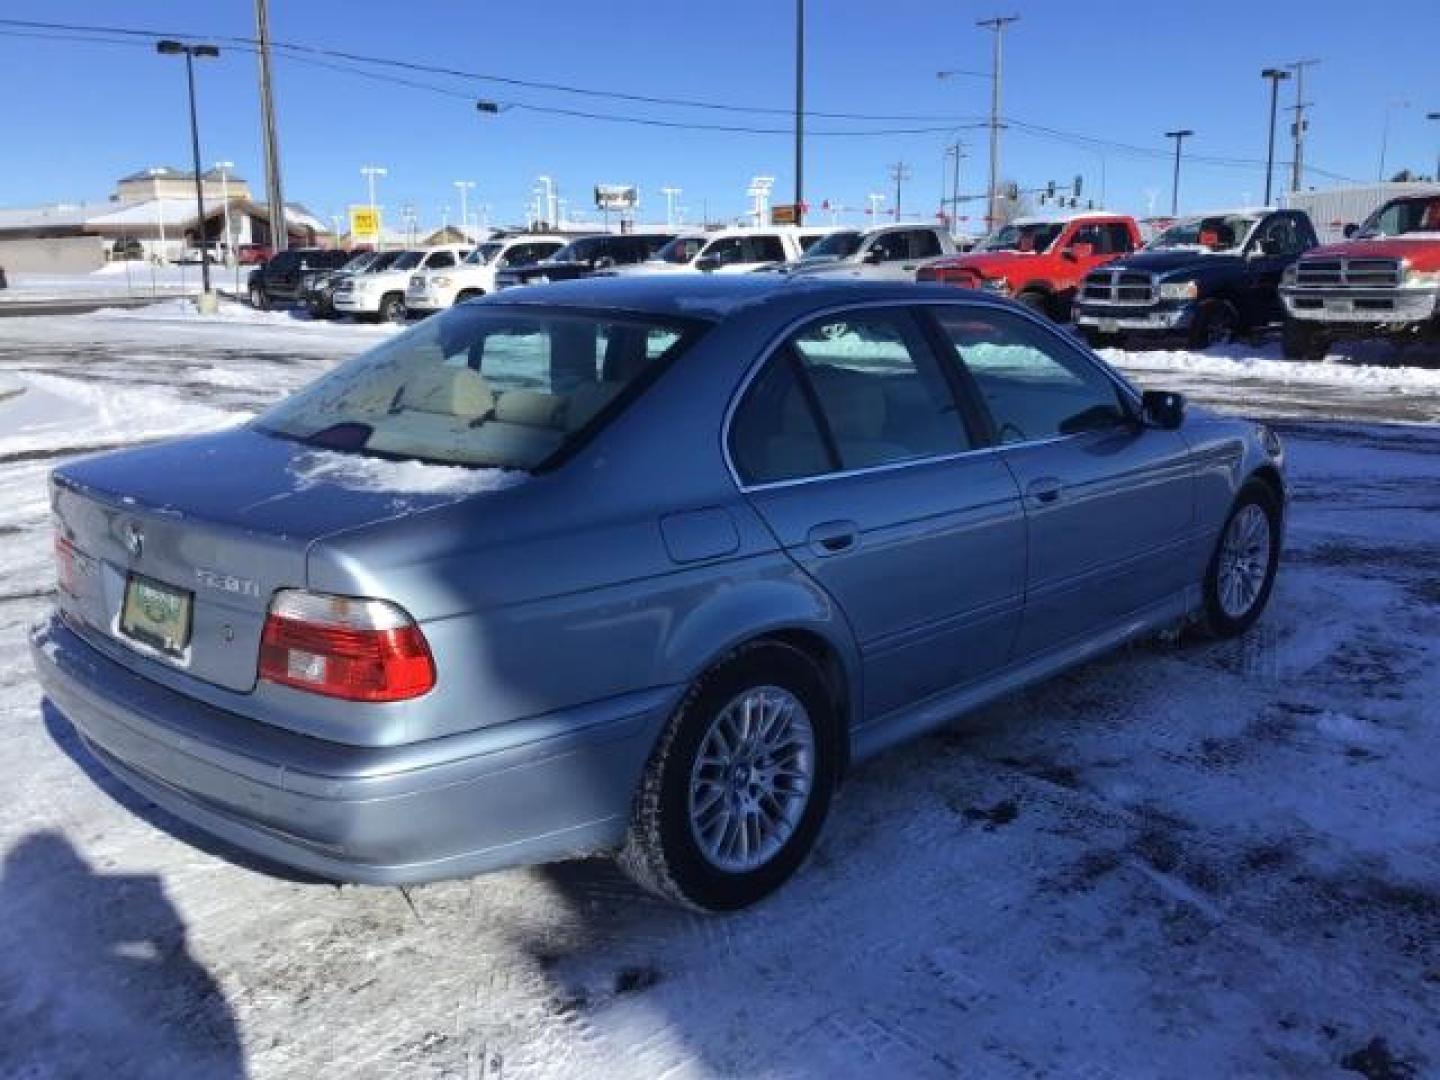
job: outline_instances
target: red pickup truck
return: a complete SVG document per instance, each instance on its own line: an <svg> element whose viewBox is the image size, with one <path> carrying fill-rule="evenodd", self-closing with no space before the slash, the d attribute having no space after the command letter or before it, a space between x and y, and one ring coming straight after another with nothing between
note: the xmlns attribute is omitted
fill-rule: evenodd
<svg viewBox="0 0 1440 1080"><path fill-rule="evenodd" d="M1090 270L1142 247L1141 231L1133 217L1093 211L1080 211L1069 214L1018 218L997 231L968 253L938 259L919 267L915 279L987 290L1012 297L1058 321L1067 321L1079 283Z"/></svg>
<svg viewBox="0 0 1440 1080"><path fill-rule="evenodd" d="M1397 197L1376 210L1358 230L1349 225L1345 242L1311 249L1283 273L1280 291L1285 308L1284 354L1291 359L1322 359L1331 341L1339 338L1386 337L1399 342L1419 340L1440 341L1440 194Z"/></svg>

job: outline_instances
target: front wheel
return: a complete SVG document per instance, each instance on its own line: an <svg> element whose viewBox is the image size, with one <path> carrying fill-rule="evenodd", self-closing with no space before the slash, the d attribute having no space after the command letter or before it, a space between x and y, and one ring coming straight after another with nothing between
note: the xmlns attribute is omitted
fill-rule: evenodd
<svg viewBox="0 0 1440 1080"><path fill-rule="evenodd" d="M1209 300L1202 303L1197 310L1188 335L1188 346L1193 349L1201 349L1217 345L1225 345L1234 342L1240 330L1240 320L1237 311L1229 302L1222 300Z"/></svg>
<svg viewBox="0 0 1440 1080"><path fill-rule="evenodd" d="M753 904L777 889L797 870L812 847L826 815L839 770L838 726L833 698L818 668L804 653L778 642L757 642L735 651L691 687L659 740L642 776L620 864L637 883L655 894L690 907L714 911L734 910Z"/></svg>
<svg viewBox="0 0 1440 1080"><path fill-rule="evenodd" d="M1227 519L1203 582L1206 627L1216 637L1236 637L1248 631L1262 613L1272 590L1278 566L1280 544L1281 506L1272 489L1258 480L1253 480L1242 488Z"/></svg>
<svg viewBox="0 0 1440 1080"><path fill-rule="evenodd" d="M399 323L404 321L406 317L406 310L402 296L398 294L389 294L382 299L378 313L379 317L382 321L393 323Z"/></svg>
<svg viewBox="0 0 1440 1080"><path fill-rule="evenodd" d="M252 286L249 291L249 297L251 305L255 310L267 310L269 306L268 298L262 287L258 286Z"/></svg>
<svg viewBox="0 0 1440 1080"><path fill-rule="evenodd" d="M1328 350L1328 343L1320 330L1316 327L1298 320L1286 319L1282 332L1282 350L1285 358L1295 360L1323 360Z"/></svg>

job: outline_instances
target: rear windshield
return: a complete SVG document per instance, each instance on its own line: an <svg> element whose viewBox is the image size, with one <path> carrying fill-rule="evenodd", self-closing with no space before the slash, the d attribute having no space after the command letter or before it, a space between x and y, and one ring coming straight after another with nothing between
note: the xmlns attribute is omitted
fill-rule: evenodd
<svg viewBox="0 0 1440 1080"><path fill-rule="evenodd" d="M450 464L536 470L600 428L663 367L690 346L702 324L584 311L472 305L455 308L352 360L262 415L255 423L262 430L333 450Z"/></svg>

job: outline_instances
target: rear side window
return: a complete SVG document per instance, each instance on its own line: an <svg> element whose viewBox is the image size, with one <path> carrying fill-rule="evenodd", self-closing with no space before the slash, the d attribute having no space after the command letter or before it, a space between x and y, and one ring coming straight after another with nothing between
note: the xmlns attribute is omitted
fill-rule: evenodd
<svg viewBox="0 0 1440 1080"><path fill-rule="evenodd" d="M743 481L753 484L800 478L835 470L852 470L953 453L968 449L970 442L956 410L950 385L910 318L903 313L865 312L817 320L793 336L770 360L737 411L731 432L731 454Z"/></svg>
<svg viewBox="0 0 1440 1080"><path fill-rule="evenodd" d="M919 230L911 234L912 238L911 256L915 258L927 258L942 255L941 243L935 232L928 230Z"/></svg>
<svg viewBox="0 0 1440 1080"><path fill-rule="evenodd" d="M973 378L993 422L997 438L1003 444L1025 442L1114 427L1129 422L1115 383L1062 337L1012 313L996 309L943 308L935 313L943 331L955 347L958 359Z"/></svg>
<svg viewBox="0 0 1440 1080"><path fill-rule="evenodd" d="M448 251L432 253L426 264L427 268L434 269L453 267L456 262L454 254Z"/></svg>

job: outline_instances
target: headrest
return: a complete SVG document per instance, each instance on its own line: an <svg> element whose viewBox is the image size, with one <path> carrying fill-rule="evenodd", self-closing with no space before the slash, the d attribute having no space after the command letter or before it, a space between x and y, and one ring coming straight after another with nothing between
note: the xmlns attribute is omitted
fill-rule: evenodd
<svg viewBox="0 0 1440 1080"><path fill-rule="evenodd" d="M484 416L494 407L494 396L485 379L477 372L467 367L446 367L437 365L428 367L412 376L406 381L401 406L406 409L472 419Z"/></svg>
<svg viewBox="0 0 1440 1080"><path fill-rule="evenodd" d="M538 427L549 427L554 426L564 399L552 394L526 389L515 389L502 392L495 402L495 420Z"/></svg>

